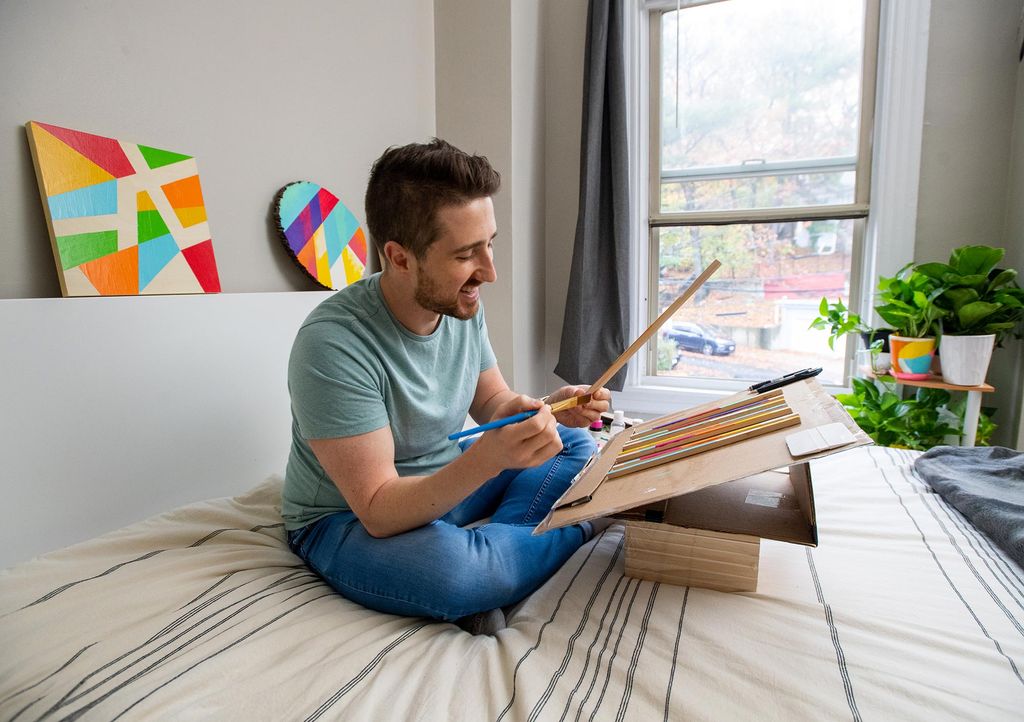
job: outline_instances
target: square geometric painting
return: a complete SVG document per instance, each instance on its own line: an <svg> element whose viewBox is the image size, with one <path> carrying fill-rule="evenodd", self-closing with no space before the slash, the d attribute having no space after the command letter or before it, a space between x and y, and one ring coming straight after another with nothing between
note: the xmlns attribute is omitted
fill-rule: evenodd
<svg viewBox="0 0 1024 722"><path fill-rule="evenodd" d="M63 296L132 295L218 293L221 289L196 162L187 155L32 121L26 127Z"/></svg>

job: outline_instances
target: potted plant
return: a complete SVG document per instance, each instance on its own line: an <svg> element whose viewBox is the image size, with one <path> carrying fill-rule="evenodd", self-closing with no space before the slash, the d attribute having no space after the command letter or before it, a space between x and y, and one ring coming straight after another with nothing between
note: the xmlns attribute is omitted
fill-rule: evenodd
<svg viewBox="0 0 1024 722"><path fill-rule="evenodd" d="M873 310L896 331L890 338L893 374L898 378L909 379L923 379L929 376L937 338L942 332L941 322L946 312L934 302L944 289L934 278L918 271L912 263L906 265L893 277L880 277L878 285L878 303Z"/></svg>
<svg viewBox="0 0 1024 722"><path fill-rule="evenodd" d="M854 378L851 382L851 393L836 396L857 424L879 445L900 448L926 450L935 446L951 443L951 438L959 437L963 430L964 401L952 402L950 393L943 389L919 388L908 398L904 399L898 392L895 384ZM976 441L977 445L987 445L996 426L990 415L990 410L986 409L979 417Z"/></svg>
<svg viewBox="0 0 1024 722"><path fill-rule="evenodd" d="M855 333L860 336L869 355L871 369L875 374L888 373L890 365L889 344L890 329L875 329L864 323L859 315L853 312L839 299L831 303L824 296L819 304L819 316L812 321L809 328L829 331L828 343L830 348L834 350L834 342L846 334Z"/></svg>
<svg viewBox="0 0 1024 722"><path fill-rule="evenodd" d="M976 385L984 383L993 348L1010 335L1020 336L1019 330L1024 317L1024 290L1016 283L1017 270L997 268L1004 255L1004 249L980 245L958 247L952 252L948 264L929 263L916 266L916 272L929 278L942 289L934 302L944 313L941 348L944 380L957 385Z"/></svg>

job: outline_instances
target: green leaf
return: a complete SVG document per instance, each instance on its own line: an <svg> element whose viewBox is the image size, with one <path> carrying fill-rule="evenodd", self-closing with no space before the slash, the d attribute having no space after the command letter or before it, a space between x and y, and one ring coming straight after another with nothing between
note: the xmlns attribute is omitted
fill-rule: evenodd
<svg viewBox="0 0 1024 722"><path fill-rule="evenodd" d="M955 285L961 287L967 287L976 289L980 291L984 290L988 283L988 274L972 274L970 275L962 275L956 278L955 282L951 282L946 285Z"/></svg>
<svg viewBox="0 0 1024 722"><path fill-rule="evenodd" d="M1013 269L1005 269L998 272L989 282L988 288L989 292L993 291L995 289L1010 283L1017 277L1017 271Z"/></svg>
<svg viewBox="0 0 1024 722"><path fill-rule="evenodd" d="M949 265L940 263L925 263L915 267L918 272L935 280L942 280L945 275L951 273L953 269Z"/></svg>
<svg viewBox="0 0 1024 722"><path fill-rule="evenodd" d="M979 299L979 294L976 290L969 288L952 288L946 290L942 297L949 300L951 308L954 312L959 311L960 308L966 304Z"/></svg>
<svg viewBox="0 0 1024 722"><path fill-rule="evenodd" d="M952 252L949 265L962 275L981 274L985 275L1001 261L1005 253L1004 249L980 245L974 246L964 246L956 249Z"/></svg>
<svg viewBox="0 0 1024 722"><path fill-rule="evenodd" d="M1000 310L1000 305L981 301L975 301L965 305L959 309L958 314L959 321L966 330L978 324L985 318Z"/></svg>

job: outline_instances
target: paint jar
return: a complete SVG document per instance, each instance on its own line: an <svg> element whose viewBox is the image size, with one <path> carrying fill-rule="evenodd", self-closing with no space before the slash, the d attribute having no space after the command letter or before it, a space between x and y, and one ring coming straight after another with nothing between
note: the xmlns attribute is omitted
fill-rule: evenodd
<svg viewBox="0 0 1024 722"><path fill-rule="evenodd" d="M614 412L613 419L609 430L610 432L610 438L614 437L614 436L625 429L625 422L624 411L618 410Z"/></svg>

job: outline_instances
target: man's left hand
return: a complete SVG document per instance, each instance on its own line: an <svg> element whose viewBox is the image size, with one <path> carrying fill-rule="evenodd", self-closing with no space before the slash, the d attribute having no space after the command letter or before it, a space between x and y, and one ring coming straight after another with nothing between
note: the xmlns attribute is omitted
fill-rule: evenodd
<svg viewBox="0 0 1024 722"><path fill-rule="evenodd" d="M600 418L601 413L608 410L611 397L610 391L602 387L594 392L589 402L574 407L554 414L555 419L564 426L585 428ZM549 405L571 397L585 395L588 386L564 386L551 394L546 400Z"/></svg>

